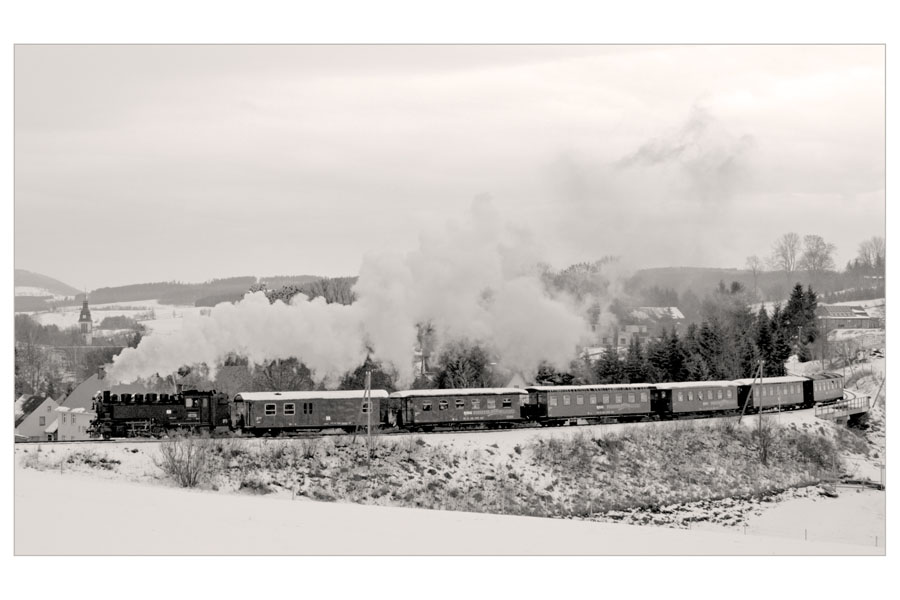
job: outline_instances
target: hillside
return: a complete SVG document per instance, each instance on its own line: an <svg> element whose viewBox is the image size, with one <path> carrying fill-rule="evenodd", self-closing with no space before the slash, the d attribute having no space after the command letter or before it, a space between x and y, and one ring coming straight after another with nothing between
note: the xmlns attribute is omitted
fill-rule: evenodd
<svg viewBox="0 0 900 600"><path fill-rule="evenodd" d="M65 283L51 277L22 269L15 269L14 278L15 294L18 296L35 296L39 297L50 296L74 296L81 293L79 290Z"/></svg>
<svg viewBox="0 0 900 600"><path fill-rule="evenodd" d="M254 285L263 284L269 289L278 289L284 286L301 286L313 284L322 278L311 275L277 276L265 277L245 276L211 280L199 283L167 282L142 283L122 286L97 288L88 292L91 305L156 300L162 305L212 306L221 302L238 300ZM56 280L39 274L17 269L15 276L16 287L15 312L40 312L49 310L55 306L77 305L83 300L83 292Z"/></svg>

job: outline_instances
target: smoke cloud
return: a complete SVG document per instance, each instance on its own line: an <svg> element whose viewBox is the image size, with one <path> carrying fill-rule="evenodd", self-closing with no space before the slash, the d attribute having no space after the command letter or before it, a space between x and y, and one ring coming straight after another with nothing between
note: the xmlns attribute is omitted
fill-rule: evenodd
<svg viewBox="0 0 900 600"><path fill-rule="evenodd" d="M340 375L361 365L369 348L375 357L396 369L404 386L413 379L413 356L419 323L431 323L437 335L438 348L459 338L477 341L497 352L500 367L526 374L534 373L542 360L564 369L575 355L576 347L591 335L585 316L585 301L562 292L550 293L541 282L538 268L540 248L534 235L507 227L486 197L475 201L467 223L452 223L421 234L417 250L404 254L366 255L355 289L357 301L351 305L327 304L322 297L311 301L299 294L288 304L279 301L271 304L262 292L252 293L236 304L225 303L212 308L208 316L186 315L182 329L170 336L146 336L136 349L126 349L116 358L107 375L120 382L172 371L185 364L207 363L211 368L231 352L246 356L254 363L296 357L314 371L316 378L334 384Z"/></svg>

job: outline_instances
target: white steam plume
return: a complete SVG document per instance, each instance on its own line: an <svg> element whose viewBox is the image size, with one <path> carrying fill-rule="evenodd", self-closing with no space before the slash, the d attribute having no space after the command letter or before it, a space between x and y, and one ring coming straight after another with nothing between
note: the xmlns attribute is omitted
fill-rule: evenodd
<svg viewBox="0 0 900 600"><path fill-rule="evenodd" d="M357 301L352 305L326 304L322 297L311 301L299 294L289 305L279 302L270 305L263 293L248 294L240 303L216 305L207 316L186 316L183 328L171 336L147 336L136 349L126 349L116 358L108 374L114 380L127 381L157 373L171 372L182 365L203 362L212 367L231 352L247 356L253 363L296 357L314 371L318 380L328 376L331 380L364 362L367 346L372 348L376 358L391 364L399 373L401 386L410 383L413 376L412 353L416 343L417 323L431 322L437 334L439 345L460 338L474 339L496 350L502 367L527 374L533 373L543 359L563 369L575 355L576 346L590 335L582 307L562 294L551 298L538 278L535 241L522 232L508 231L486 199L474 203L471 223L464 226L454 224L420 237L420 248L405 255L365 256L355 290Z"/></svg>

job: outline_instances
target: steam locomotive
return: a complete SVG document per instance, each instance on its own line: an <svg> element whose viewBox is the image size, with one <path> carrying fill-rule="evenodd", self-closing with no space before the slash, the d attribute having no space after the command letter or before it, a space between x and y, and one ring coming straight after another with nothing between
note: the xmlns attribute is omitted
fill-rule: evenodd
<svg viewBox="0 0 900 600"><path fill-rule="evenodd" d="M392 392L379 390L241 392L232 398L214 391L180 390L173 394L111 394L107 389L94 396L95 419L90 428L94 437L158 437L177 430L217 433L231 432L259 436L333 430L353 431L370 426L381 430L430 431L437 429L508 428L528 425L551 426L720 416L771 409L789 410L836 402L844 397L843 376L825 373L811 377L790 376L720 381L559 386L536 386L517 388L425 389Z"/></svg>

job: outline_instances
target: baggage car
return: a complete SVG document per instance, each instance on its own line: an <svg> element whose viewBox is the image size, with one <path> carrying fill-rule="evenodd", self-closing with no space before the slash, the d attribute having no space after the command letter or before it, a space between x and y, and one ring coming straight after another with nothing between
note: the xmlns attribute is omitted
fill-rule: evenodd
<svg viewBox="0 0 900 600"><path fill-rule="evenodd" d="M371 410L371 425L378 428L383 421L382 409L387 409L388 393L384 390L371 390L369 399L365 400L365 390L341 390L337 391L309 391L253 392L239 393L233 398L231 416L233 428L257 435L275 435L306 430L317 430L341 428L349 432L359 427L366 427L370 420L369 414Z"/></svg>

